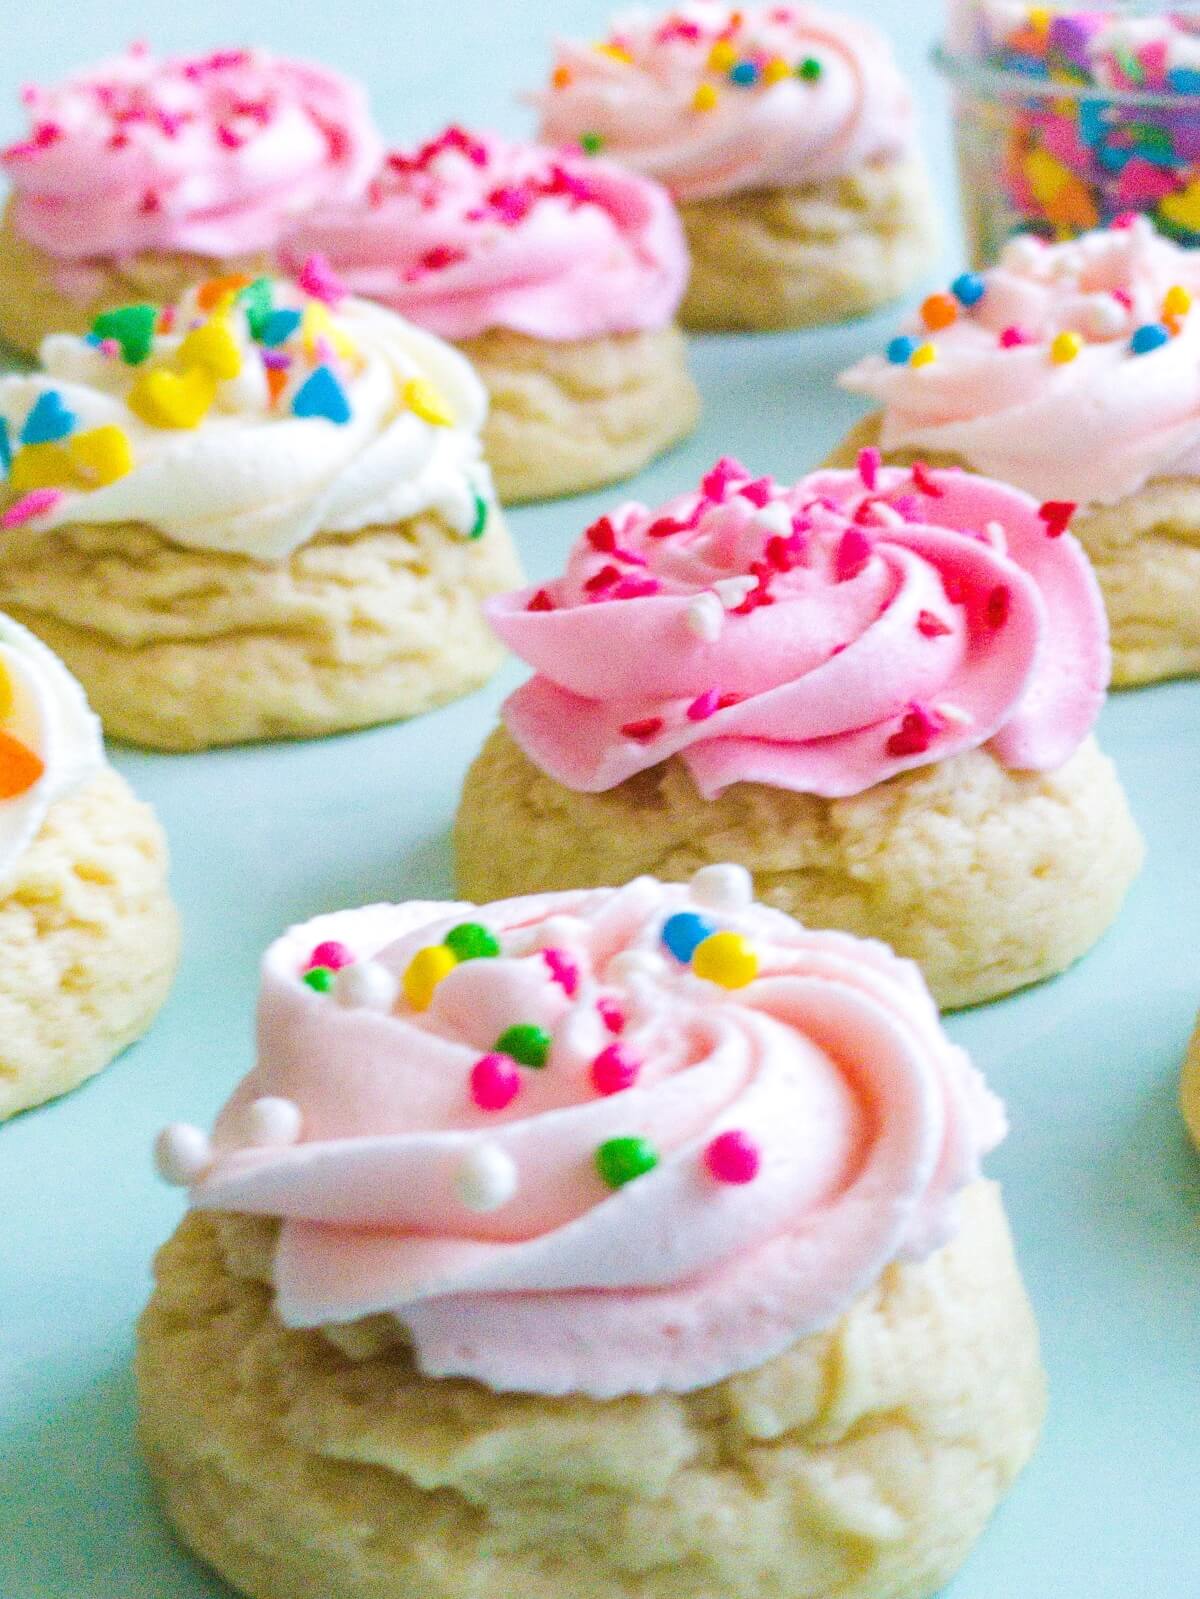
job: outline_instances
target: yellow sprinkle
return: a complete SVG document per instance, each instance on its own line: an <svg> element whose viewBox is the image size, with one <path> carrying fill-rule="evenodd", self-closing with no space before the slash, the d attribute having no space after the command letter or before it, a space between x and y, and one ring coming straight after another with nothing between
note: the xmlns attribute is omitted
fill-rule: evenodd
<svg viewBox="0 0 1200 1599"><path fill-rule="evenodd" d="M594 50L610 59L625 65L632 64L633 58L627 49L621 46L606 42L599 42L593 46Z"/></svg>
<svg viewBox="0 0 1200 1599"><path fill-rule="evenodd" d="M223 316L214 316L186 335L179 347L176 358L181 369L197 365L203 367L219 380L228 380L238 376L242 367L242 355L227 318Z"/></svg>
<svg viewBox="0 0 1200 1599"><path fill-rule="evenodd" d="M405 384L403 400L410 410L434 426L450 427L455 425L456 417L441 393L431 381L425 378L412 378Z"/></svg>
<svg viewBox="0 0 1200 1599"><path fill-rule="evenodd" d="M717 932L702 941L693 954L692 969L696 975L727 989L742 988L755 979L758 973L758 958L750 943L743 935L731 932Z"/></svg>
<svg viewBox="0 0 1200 1599"><path fill-rule="evenodd" d="M910 365L914 367L923 367L934 363L938 357L936 347L931 343L927 342L918 346L913 352L910 358Z"/></svg>
<svg viewBox="0 0 1200 1599"><path fill-rule="evenodd" d="M14 454L8 483L15 494L22 495L38 489L73 487L74 475L70 459L64 446L56 441L26 445Z"/></svg>
<svg viewBox="0 0 1200 1599"><path fill-rule="evenodd" d="M161 428L188 429L198 426L210 409L215 398L216 380L206 368L195 366L180 374L161 368L142 373L129 391L127 403L132 412L150 425Z"/></svg>
<svg viewBox="0 0 1200 1599"><path fill-rule="evenodd" d="M1169 288L1165 296L1163 304L1163 311L1164 317L1174 316L1179 317L1186 315L1193 305L1193 296L1184 286L1176 284Z"/></svg>
<svg viewBox="0 0 1200 1599"><path fill-rule="evenodd" d="M458 963L452 951L445 945L425 946L416 952L403 974L402 984L405 997L412 1008L419 1011L427 1010L437 987Z"/></svg>
<svg viewBox="0 0 1200 1599"><path fill-rule="evenodd" d="M718 102L718 92L712 84L705 82L698 86L693 97L692 104L693 109L698 112L706 112L715 108Z"/></svg>
<svg viewBox="0 0 1200 1599"><path fill-rule="evenodd" d="M1049 31L1052 18L1050 8L1043 6L1029 7L1027 15L1029 24L1036 33L1044 35Z"/></svg>
<svg viewBox="0 0 1200 1599"><path fill-rule="evenodd" d="M7 721L12 714L15 704L15 691L11 675L6 665L0 660L0 721Z"/></svg>
<svg viewBox="0 0 1200 1599"><path fill-rule="evenodd" d="M1054 340L1051 346L1051 360L1056 364L1066 364L1075 360L1083 348L1084 340L1078 332L1068 330L1060 333Z"/></svg>
<svg viewBox="0 0 1200 1599"><path fill-rule="evenodd" d="M133 454L127 434L117 425L109 424L79 433L70 438L67 444L67 450L75 475L83 485L92 489L106 486L127 475L133 468Z"/></svg>
<svg viewBox="0 0 1200 1599"><path fill-rule="evenodd" d="M762 80L764 84L771 85L784 80L792 76L792 69L787 61L781 57L775 57L770 60L764 68L762 74Z"/></svg>
<svg viewBox="0 0 1200 1599"><path fill-rule="evenodd" d="M710 70L720 73L727 72L736 62L738 58L736 49L727 40L719 40L712 45L707 63Z"/></svg>

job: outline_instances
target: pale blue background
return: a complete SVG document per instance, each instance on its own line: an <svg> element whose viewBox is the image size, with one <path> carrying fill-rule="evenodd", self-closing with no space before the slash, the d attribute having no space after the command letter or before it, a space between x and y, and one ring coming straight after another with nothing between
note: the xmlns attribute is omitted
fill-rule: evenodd
<svg viewBox="0 0 1200 1599"><path fill-rule="evenodd" d="M0 1129L0 1599L213 1599L228 1592L177 1549L157 1516L132 1442L131 1326L147 1292L149 1256L179 1216L180 1199L152 1179L148 1146L166 1119L209 1120L249 1060L249 1027L259 951L290 920L368 899L449 893L448 829L461 776L515 673L485 692L415 724L311 744L166 759L117 751L117 764L158 808L170 834L188 943L177 989L152 1036L84 1090ZM1043 1328L1053 1403L1042 1449L952 1591L953 1599L1196 1599L1200 1578L1200 1166L1187 1148L1175 1107L1177 1069L1200 992L1197 848L1200 841L1200 687L1174 685L1122 696L1105 712L1101 736L1118 761L1152 853L1117 929L1063 980L950 1023L1009 1101L1014 1131L991 1165L1004 1182L1025 1269ZM382 128L396 139L426 135L451 116L520 132L531 124L513 97L544 76L549 31L597 33L607 12L588 0L448 0L436 5L211 0L189 5L77 3L7 8L0 64L0 133L15 134L18 83L90 60L98 44L145 36L162 50L255 42L324 59L369 80ZM699 437L637 482L636 494L653 502L688 485L723 450L785 478L816 462L856 413L831 385L837 370L887 337L892 315L819 335L697 342L693 354L709 407ZM927 142L949 207L951 160L943 96L924 66L937 12L926 0L863 0L853 8L888 26L918 82ZM608 500L604 495L519 513L512 522L532 577L555 571L569 542Z"/></svg>

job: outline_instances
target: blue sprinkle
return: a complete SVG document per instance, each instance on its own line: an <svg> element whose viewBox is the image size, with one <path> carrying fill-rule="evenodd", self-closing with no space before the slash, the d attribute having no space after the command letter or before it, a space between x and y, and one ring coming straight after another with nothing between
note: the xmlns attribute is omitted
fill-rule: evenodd
<svg viewBox="0 0 1200 1599"><path fill-rule="evenodd" d="M668 918L663 927L661 936L663 943L676 960L685 965L689 964L697 947L717 930L711 921L695 912L679 912Z"/></svg>
<svg viewBox="0 0 1200 1599"><path fill-rule="evenodd" d="M1141 355L1149 353L1168 343L1171 335L1168 329L1162 324L1145 324L1134 331L1130 341L1130 348L1134 354Z"/></svg>
<svg viewBox="0 0 1200 1599"><path fill-rule="evenodd" d="M292 409L295 416L303 418L323 418L340 426L349 422L352 413L345 391L332 370L326 364L315 368L293 398Z"/></svg>
<svg viewBox="0 0 1200 1599"><path fill-rule="evenodd" d="M294 334L301 324L303 314L300 310L280 308L271 311L261 320L257 337L261 344L273 348L281 344Z"/></svg>
<svg viewBox="0 0 1200 1599"><path fill-rule="evenodd" d="M50 389L41 394L28 414L20 435L21 445L28 445L55 442L68 436L76 426L76 417L65 405L58 391Z"/></svg>
<svg viewBox="0 0 1200 1599"><path fill-rule="evenodd" d="M1200 94L1200 71L1192 68L1174 67L1167 72L1167 80L1170 87L1176 93L1187 95L1195 95Z"/></svg>
<svg viewBox="0 0 1200 1599"><path fill-rule="evenodd" d="M969 308L975 306L983 298L986 291L986 284L982 275L966 272L957 277L951 284L951 291L963 306Z"/></svg>
<svg viewBox="0 0 1200 1599"><path fill-rule="evenodd" d="M890 341L887 347L887 358L893 365L907 365L917 347L917 340L906 335L898 335Z"/></svg>
<svg viewBox="0 0 1200 1599"><path fill-rule="evenodd" d="M12 459L12 452L8 422L5 418L0 417L0 471L7 475L11 467Z"/></svg>
<svg viewBox="0 0 1200 1599"><path fill-rule="evenodd" d="M750 86L757 82L759 75L759 68L753 61L739 61L730 69L729 76L732 82L741 86Z"/></svg>

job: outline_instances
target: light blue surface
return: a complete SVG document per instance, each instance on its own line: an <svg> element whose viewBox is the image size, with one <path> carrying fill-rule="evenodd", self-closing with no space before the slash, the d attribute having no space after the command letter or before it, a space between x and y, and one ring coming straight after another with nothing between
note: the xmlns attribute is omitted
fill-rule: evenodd
<svg viewBox="0 0 1200 1599"><path fill-rule="evenodd" d="M304 745L168 758L116 751L116 764L158 809L173 841L175 888L186 922L186 954L175 993L150 1037L82 1091L0 1129L0 1599L218 1599L229 1592L176 1548L156 1513L132 1440L131 1325L147 1293L149 1257L177 1220L181 1201L151 1177L149 1142L166 1119L208 1122L250 1059L250 1019L260 949L291 920L365 900L450 892L448 831L462 774L517 675L513 669L484 693L410 725ZM1119 697L1101 724L1150 843L1149 864L1113 934L1066 978L950 1023L1009 1103L1014 1131L991 1165L1003 1183L1044 1338L1053 1402L1042 1448L950 1594L958 1599L1195 1599L1200 1581L1200 1166L1187 1147L1175 1106L1177 1071L1199 996L1200 685L1173 685ZM599 32L606 9L582 0L455 0L439 5L210 0L192 7L84 2L9 11L0 68L0 109L14 106L18 83L88 60L98 42L145 35L162 49L257 41L330 61L369 80L384 130L397 138L424 135L450 116L519 131L529 125L513 96L543 76L548 31ZM854 417L854 406L831 387L834 374L862 351L883 346L895 319L888 315L819 335L698 341L693 354L709 409L698 438L638 481L634 493L653 502L690 484L721 451L785 478L815 463ZM943 100L923 66L936 9L922 0L864 0L854 8L888 25L921 86L927 138L948 206L950 161ZM571 540L609 495L522 512L511 519L531 577L554 572Z"/></svg>

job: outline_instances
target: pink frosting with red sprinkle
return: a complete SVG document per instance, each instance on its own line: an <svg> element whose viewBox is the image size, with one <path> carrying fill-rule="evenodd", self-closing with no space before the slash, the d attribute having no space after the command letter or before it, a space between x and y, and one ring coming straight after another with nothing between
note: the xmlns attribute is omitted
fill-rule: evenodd
<svg viewBox="0 0 1200 1599"><path fill-rule="evenodd" d="M272 1269L275 1311L287 1326L316 1326L387 1312L401 1324L425 1373L471 1377L498 1389L595 1395L692 1389L760 1363L839 1315L895 1260L923 1257L957 1228L957 1196L1004 1133L1004 1114L960 1049L949 1043L917 968L878 944L809 929L748 899L746 875L721 867L723 895L701 873L690 887L641 878L623 888L524 898L479 908L438 904L382 905L320 918L282 937L265 956L256 1065L219 1116L207 1165L191 1187L193 1205L278 1217L282 1225ZM488 926L501 953L460 963L437 985L428 1009L359 1007L302 982L314 946L333 938L398 982L412 958L465 918ZM749 941L758 976L735 992L703 979L667 950L663 925L676 913L697 914ZM516 1089L478 1095L479 1062L496 1062L495 1040L516 1023L544 1028L551 1045L543 1067L506 1066ZM616 1138L644 1139L658 1163L613 1189L596 1164L599 1147ZM569 953L578 980L569 994L541 956L548 947ZM282 1136L255 1132L254 1101L288 1111ZM462 1183L464 1171L500 1174L490 1193Z"/></svg>
<svg viewBox="0 0 1200 1599"><path fill-rule="evenodd" d="M563 785L581 792L605 791L677 754L707 799L742 780L831 798L859 793L900 772L985 745L1011 768L1045 770L1061 766L1091 730L1103 701L1110 662L1105 616L1095 576L1078 543L1064 529L1072 507L1038 502L1005 485L962 472L881 468L876 452L865 452L860 472L819 472L790 487L753 477L734 461L720 461L699 488L655 511L633 503L592 525L573 548L562 578L488 603L494 630L536 673L504 704L505 725L531 760Z"/></svg>
<svg viewBox="0 0 1200 1599"><path fill-rule="evenodd" d="M219 258L274 248L296 217L323 202L352 199L364 191L381 158L382 147L361 88L328 69L251 50L227 50L193 58L159 59L137 47L49 87L31 86L22 94L31 122L29 134L0 153L0 162L13 189L13 225L39 248L64 260L125 257L144 252L184 251Z"/></svg>
<svg viewBox="0 0 1200 1599"><path fill-rule="evenodd" d="M452 127L414 152L392 152L364 197L325 204L304 220L284 248L283 264L294 271L311 251L322 254L353 294L382 302L419 325L449 339L471 338L493 328L505 328L542 339L569 340L659 328L672 320L686 286L689 259L681 225L666 189L604 160Z"/></svg>

